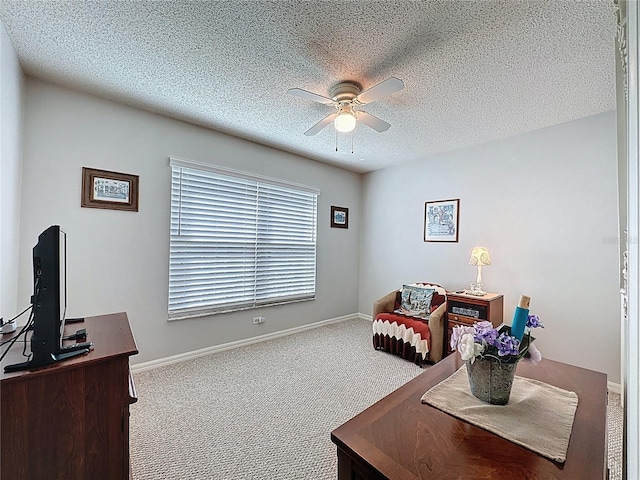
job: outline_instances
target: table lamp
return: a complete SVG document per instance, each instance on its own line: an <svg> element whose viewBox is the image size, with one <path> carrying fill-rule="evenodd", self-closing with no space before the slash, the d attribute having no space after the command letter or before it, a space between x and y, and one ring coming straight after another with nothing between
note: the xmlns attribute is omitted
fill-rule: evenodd
<svg viewBox="0 0 640 480"><path fill-rule="evenodd" d="M471 281L471 294L474 295L481 296L487 293L482 290L482 267L484 266L491 265L491 259L487 247L474 247L472 250L469 265L476 265L478 270L477 279L475 283Z"/></svg>

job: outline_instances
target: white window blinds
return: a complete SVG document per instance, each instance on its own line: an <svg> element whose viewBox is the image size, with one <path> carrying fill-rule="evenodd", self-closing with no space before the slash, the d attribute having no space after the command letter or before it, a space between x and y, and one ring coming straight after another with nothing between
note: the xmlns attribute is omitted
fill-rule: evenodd
<svg viewBox="0 0 640 480"><path fill-rule="evenodd" d="M169 298L169 320L248 308L264 305L311 299L315 297L317 191L307 190L243 174L235 175L210 167L204 170L184 166L185 162L172 159L171 219Z"/></svg>

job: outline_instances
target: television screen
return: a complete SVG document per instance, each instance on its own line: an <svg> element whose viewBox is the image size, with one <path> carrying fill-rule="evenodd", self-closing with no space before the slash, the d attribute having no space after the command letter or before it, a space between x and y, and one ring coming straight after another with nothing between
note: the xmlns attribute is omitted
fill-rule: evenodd
<svg viewBox="0 0 640 480"><path fill-rule="evenodd" d="M34 360L39 354L49 355L57 353L61 349L64 326L64 319L66 308L66 234L59 226L55 225L50 227L40 234L37 245L33 248L34 290L33 313L33 334L31 338L31 350L34 355Z"/></svg>

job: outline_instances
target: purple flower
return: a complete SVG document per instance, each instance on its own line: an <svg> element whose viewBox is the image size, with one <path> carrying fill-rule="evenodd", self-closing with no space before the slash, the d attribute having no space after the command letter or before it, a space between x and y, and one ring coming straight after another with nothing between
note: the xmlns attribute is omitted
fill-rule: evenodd
<svg viewBox="0 0 640 480"><path fill-rule="evenodd" d="M493 344L498 350L498 356L518 355L519 351L519 346L520 342L514 337L507 334L503 332L497 339Z"/></svg>
<svg viewBox="0 0 640 480"><path fill-rule="evenodd" d="M487 321L482 321L474 324L476 331L484 330L493 329L493 325L491 322Z"/></svg>
<svg viewBox="0 0 640 480"><path fill-rule="evenodd" d="M482 321L484 322L479 322L474 325L475 332L474 336L474 340L479 343L485 343L491 345L498 337L498 332L489 321Z"/></svg>
<svg viewBox="0 0 640 480"><path fill-rule="evenodd" d="M529 314L527 320L526 327L533 328L544 328L544 326L537 315L533 315Z"/></svg>
<svg viewBox="0 0 640 480"><path fill-rule="evenodd" d="M518 361L527 354L528 360L535 362L540 361L542 355L532 344L533 340L528 330L532 328L544 327L537 315L528 315L527 325L528 329L522 342L510 334L510 329L501 326L498 330L489 321L476 322L473 326L457 325L452 329L451 342L452 349L459 352L463 360L473 363L476 357L489 358L503 362L513 363ZM519 350L523 346L522 352Z"/></svg>

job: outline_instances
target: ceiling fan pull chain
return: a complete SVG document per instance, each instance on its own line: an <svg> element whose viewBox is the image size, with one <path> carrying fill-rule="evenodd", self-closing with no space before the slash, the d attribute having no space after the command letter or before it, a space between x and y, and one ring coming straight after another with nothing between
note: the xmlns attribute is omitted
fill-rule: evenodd
<svg viewBox="0 0 640 480"><path fill-rule="evenodd" d="M335 151L338 152L338 138L337 129L335 132L335 142L336 148L335 146Z"/></svg>
<svg viewBox="0 0 640 480"><path fill-rule="evenodd" d="M354 133L352 130L351 135L351 152L353 155L354 151L353 145L354 139Z"/></svg>

